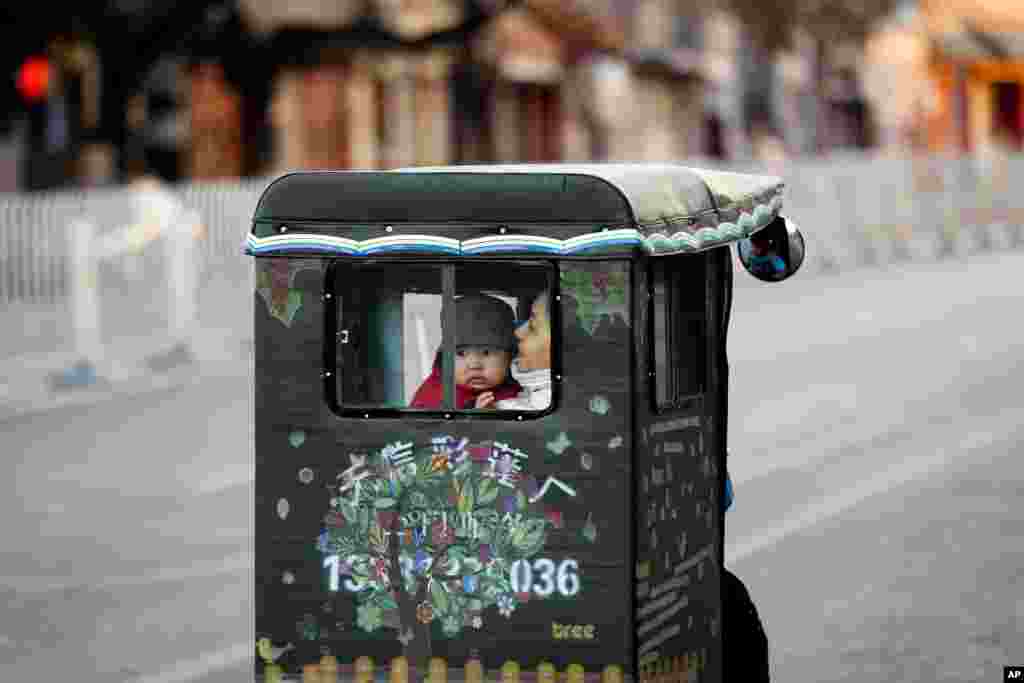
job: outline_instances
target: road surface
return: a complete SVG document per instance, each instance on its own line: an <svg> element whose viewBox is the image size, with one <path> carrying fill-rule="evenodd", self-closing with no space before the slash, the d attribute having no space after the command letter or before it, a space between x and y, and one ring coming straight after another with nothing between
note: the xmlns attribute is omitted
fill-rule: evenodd
<svg viewBox="0 0 1024 683"><path fill-rule="evenodd" d="M958 262L794 279L786 284L738 287L729 346L733 373L730 445L736 502L727 519L727 562L749 584L771 639L773 679L790 683L822 681L996 681L1006 664L1024 664L1024 538L1022 442L1024 438L1024 329L1020 283L1024 254L1007 253ZM1 427L8 474L0 480L0 507L7 541L0 551L0 666L5 680L135 681L149 683L244 680L251 661L250 378L215 371L198 384L176 391L3 423Z"/></svg>

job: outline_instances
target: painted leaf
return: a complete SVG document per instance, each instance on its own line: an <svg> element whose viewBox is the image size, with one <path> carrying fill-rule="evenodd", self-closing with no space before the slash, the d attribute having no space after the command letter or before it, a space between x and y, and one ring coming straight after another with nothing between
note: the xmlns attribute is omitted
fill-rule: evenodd
<svg viewBox="0 0 1024 683"><path fill-rule="evenodd" d="M381 608L387 610L393 610L398 609L398 604L391 592L382 592L378 594L382 597L380 597L378 603Z"/></svg>
<svg viewBox="0 0 1024 683"><path fill-rule="evenodd" d="M370 530L369 539L371 544L378 553L384 554L387 550L387 543L384 531L380 526L374 523Z"/></svg>
<svg viewBox="0 0 1024 683"><path fill-rule="evenodd" d="M294 288L289 291L287 308L285 312L285 321L289 326L293 321L296 314L303 304L303 292Z"/></svg>
<svg viewBox="0 0 1024 683"><path fill-rule="evenodd" d="M483 567L483 566L479 559L472 557L467 557L463 560L462 565L463 571L474 573L480 571Z"/></svg>
<svg viewBox="0 0 1024 683"><path fill-rule="evenodd" d="M474 499L472 487L466 486L463 488L457 504L457 510L461 513L466 513L471 512L474 508Z"/></svg>
<svg viewBox="0 0 1024 683"><path fill-rule="evenodd" d="M482 506L491 504L496 500L499 493L497 484L494 480L488 479L483 479L480 484L478 493L477 504Z"/></svg>
<svg viewBox="0 0 1024 683"><path fill-rule="evenodd" d="M357 517L357 511L355 507L349 503L343 502L340 506L340 510L348 523L351 523L355 521Z"/></svg>
<svg viewBox="0 0 1024 683"><path fill-rule="evenodd" d="M551 441L546 444L547 450L557 455L561 455L572 443L565 431L559 433L555 440Z"/></svg>
<svg viewBox="0 0 1024 683"><path fill-rule="evenodd" d="M431 591L432 601L437 614L447 613L449 605L448 595L440 581L434 581L431 585Z"/></svg>
<svg viewBox="0 0 1024 683"><path fill-rule="evenodd" d="M387 509L393 507L397 501L393 498L387 497L383 497L375 500L374 503L375 508L380 509Z"/></svg>
<svg viewBox="0 0 1024 683"><path fill-rule="evenodd" d="M524 543L526 536L526 530L522 525L518 525L511 529L507 537L511 544L517 548L519 548Z"/></svg>
<svg viewBox="0 0 1024 683"><path fill-rule="evenodd" d="M540 551L543 547L545 538L543 531L535 531L527 534L522 546L523 553L527 555L532 555Z"/></svg>
<svg viewBox="0 0 1024 683"><path fill-rule="evenodd" d="M595 395L590 399L588 407L591 412L600 415L606 415L609 411L611 406L609 401L604 395Z"/></svg>

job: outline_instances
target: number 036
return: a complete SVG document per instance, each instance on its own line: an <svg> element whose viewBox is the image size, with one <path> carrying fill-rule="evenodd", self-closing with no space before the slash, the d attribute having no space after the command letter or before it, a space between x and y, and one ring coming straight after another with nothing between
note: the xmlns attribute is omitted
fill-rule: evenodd
<svg viewBox="0 0 1024 683"><path fill-rule="evenodd" d="M567 559L557 564L553 560L546 558L539 558L532 561L521 559L513 563L510 569L512 590L516 593L532 592L541 597L546 597L558 592L561 596L572 597L580 591L580 581L578 571L578 562L573 559Z"/></svg>

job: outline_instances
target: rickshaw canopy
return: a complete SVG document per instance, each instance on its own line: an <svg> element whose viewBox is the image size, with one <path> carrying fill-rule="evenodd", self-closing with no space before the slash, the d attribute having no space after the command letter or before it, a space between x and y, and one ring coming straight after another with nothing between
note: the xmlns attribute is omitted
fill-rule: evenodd
<svg viewBox="0 0 1024 683"><path fill-rule="evenodd" d="M777 177L699 169L667 164L519 164L505 165L424 167L381 171L321 171L290 173L276 180L262 193L245 246L246 254L258 256L334 255L351 257L408 254L456 256L534 255L567 256L654 256L703 251L747 238L771 223L781 212L784 183Z"/></svg>

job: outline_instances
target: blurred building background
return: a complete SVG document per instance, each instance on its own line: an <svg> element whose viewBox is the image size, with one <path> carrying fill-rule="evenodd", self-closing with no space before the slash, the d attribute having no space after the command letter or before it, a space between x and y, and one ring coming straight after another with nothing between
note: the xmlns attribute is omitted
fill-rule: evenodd
<svg viewBox="0 0 1024 683"><path fill-rule="evenodd" d="M374 169L409 165L484 162L612 160L657 161L700 159L734 161L822 156L842 149L899 153L914 149L953 154L972 153L997 145L1020 149L1024 127L1024 8L1006 0L850 0L841 11L807 0L777 0L769 6L750 0L318 0L297 3L245 0L175 3L168 0L112 0L66 14L28 5L4 9L4 24L15 29L3 48L5 116L0 127L0 190L35 190L117 183L148 174L172 181L264 176L298 168Z"/></svg>
<svg viewBox="0 0 1024 683"><path fill-rule="evenodd" d="M264 294L241 247L260 195L272 177L292 169L385 169L408 165L504 161L673 161L728 170L779 173L786 181L785 212L804 230L808 257L790 287L770 288L738 270L730 347L730 469L739 497L730 514L728 564L748 582L771 639L774 677L785 681L994 680L1017 651L1024 623L1020 586L1024 534L1013 504L1020 499L1020 331L1012 326L1022 294L1009 283L1024 264L1024 153L1024 6L1017 0L107 0L65 8L41 0L0 4L0 189L0 418L9 463L0 509L16 541L0 552L0 667L6 680L235 681L252 671L250 530L253 310ZM217 677L218 671L240 662L246 673ZM303 457L291 440L286 457Z"/></svg>

